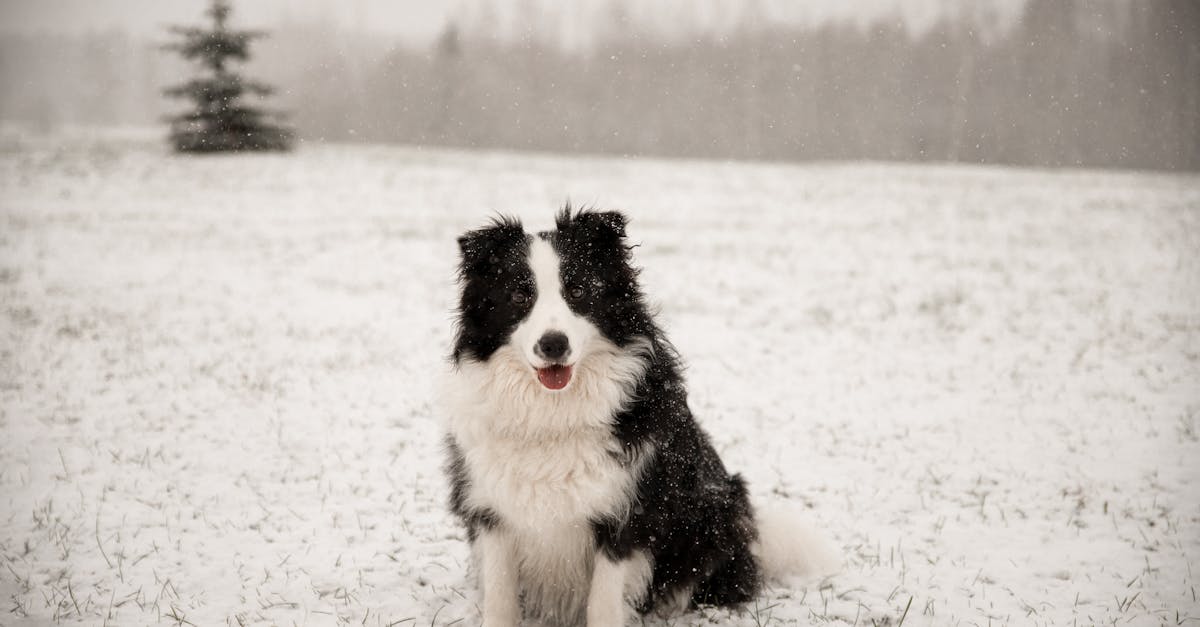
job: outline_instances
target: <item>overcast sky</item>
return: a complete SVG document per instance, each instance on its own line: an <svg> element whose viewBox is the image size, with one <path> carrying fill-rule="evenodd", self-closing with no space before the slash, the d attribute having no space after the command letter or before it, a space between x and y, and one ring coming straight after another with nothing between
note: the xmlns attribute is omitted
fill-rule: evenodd
<svg viewBox="0 0 1200 627"><path fill-rule="evenodd" d="M516 16L539 10L561 16L567 31L592 23L591 17L615 0L574 0L569 9L559 0L318 0L234 0L237 24L270 28L292 21L329 21L351 30L366 30L419 42L431 40L452 16L477 20L482 12L505 28L521 27L512 23ZM659 0L650 3L627 0L622 0L633 17L665 31L681 26L717 29L734 21L752 2L772 19L785 22L818 22L831 18L868 18L897 13L918 29L930 23L946 7L962 6L955 0ZM0 0L0 29L11 32L59 31L76 33L91 30L123 29L134 34L157 34L166 23L193 23L208 4L208 0ZM1024 0L967 0L996 7L998 19L1015 18Z"/></svg>
<svg viewBox="0 0 1200 627"><path fill-rule="evenodd" d="M136 34L152 34L161 30L164 24L195 22L209 4L207 0L0 0L0 20L3 30L27 32L42 30L74 32L120 28ZM445 23L451 3L424 0L233 0L235 20L240 25L271 27L290 21L332 21L351 29L371 30L413 38L426 38L439 31Z"/></svg>

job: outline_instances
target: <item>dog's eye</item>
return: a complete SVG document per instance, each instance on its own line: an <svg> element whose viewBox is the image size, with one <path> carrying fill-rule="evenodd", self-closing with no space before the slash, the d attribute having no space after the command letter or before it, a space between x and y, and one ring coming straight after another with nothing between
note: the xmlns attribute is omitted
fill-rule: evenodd
<svg viewBox="0 0 1200 627"><path fill-rule="evenodd" d="M583 288L579 287L572 287L569 292L569 296L573 299L577 300L583 297L584 293Z"/></svg>
<svg viewBox="0 0 1200 627"><path fill-rule="evenodd" d="M525 292L520 291L516 291L512 293L511 298L512 302L518 304L523 304L527 302L529 298Z"/></svg>

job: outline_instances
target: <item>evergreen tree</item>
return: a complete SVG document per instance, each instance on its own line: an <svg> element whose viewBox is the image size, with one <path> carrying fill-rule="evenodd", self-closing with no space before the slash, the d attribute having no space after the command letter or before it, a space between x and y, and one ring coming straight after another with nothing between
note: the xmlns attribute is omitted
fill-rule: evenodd
<svg viewBox="0 0 1200 627"><path fill-rule="evenodd" d="M178 152L289 150L292 144L293 131L271 120L280 115L241 103L242 95L268 96L275 91L270 86L244 78L229 68L230 60L245 62L249 57L250 42L266 34L255 31L228 29L227 22L231 9L228 0L214 0L206 13L213 20L210 28L176 26L170 29L180 40L165 47L182 55L185 59L198 62L209 71L204 75L165 90L166 96L189 99L194 106L190 112L171 117L170 141Z"/></svg>

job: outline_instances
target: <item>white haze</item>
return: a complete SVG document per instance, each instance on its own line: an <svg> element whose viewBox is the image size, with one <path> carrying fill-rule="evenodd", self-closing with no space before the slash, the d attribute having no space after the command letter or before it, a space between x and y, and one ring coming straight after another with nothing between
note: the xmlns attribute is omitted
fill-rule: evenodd
<svg viewBox="0 0 1200 627"><path fill-rule="evenodd" d="M960 4L943 0L861 0L839 3L817 0L663 0L649 4L623 0L579 0L568 7L552 0L461 0L443 3L420 0L253 0L234 3L238 23L263 28L280 28L292 23L322 22L348 30L395 36L418 46L429 42L451 21L485 24L503 36L521 36L531 30L555 34L568 48L591 42L598 17L616 10L628 14L639 27L668 38L729 30L743 24L746 15L761 15L780 24L817 24L829 20L867 21L894 14L915 30L922 30L947 11L963 10ZM193 23L207 5L207 0L0 0L0 32L48 32L77 34L91 31L122 30L134 35L157 35L167 23ZM1011 23L1017 16L1025 0L988 0L975 3L973 11L985 6L995 24ZM521 16L538 15L536 24Z"/></svg>

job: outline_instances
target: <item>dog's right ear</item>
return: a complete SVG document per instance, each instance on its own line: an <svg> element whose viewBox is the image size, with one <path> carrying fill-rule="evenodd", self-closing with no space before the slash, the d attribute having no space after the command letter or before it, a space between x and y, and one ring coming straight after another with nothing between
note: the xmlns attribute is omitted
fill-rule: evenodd
<svg viewBox="0 0 1200 627"><path fill-rule="evenodd" d="M505 217L497 217L489 226L466 232L457 239L464 267L471 266L482 261L489 261L496 264L496 257L505 245L521 241L524 237L524 231L520 222L513 218Z"/></svg>
<svg viewBox="0 0 1200 627"><path fill-rule="evenodd" d="M460 249L461 256L464 261L468 261L477 257L482 247L480 231L470 231L459 237L457 241Z"/></svg>

